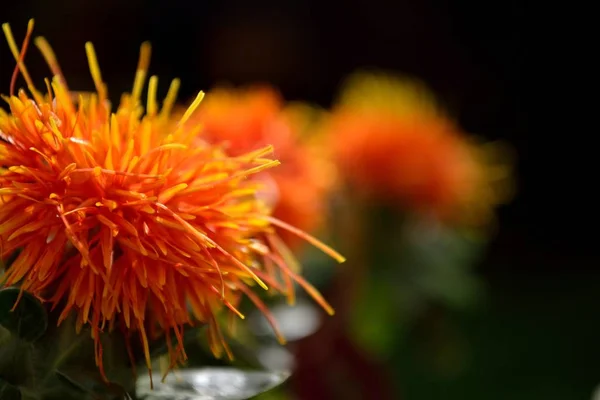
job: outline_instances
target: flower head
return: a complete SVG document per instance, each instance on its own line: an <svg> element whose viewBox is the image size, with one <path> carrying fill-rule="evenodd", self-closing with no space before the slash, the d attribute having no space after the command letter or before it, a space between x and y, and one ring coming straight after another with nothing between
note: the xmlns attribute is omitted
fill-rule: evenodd
<svg viewBox="0 0 600 400"><path fill-rule="evenodd" d="M270 216L268 209L257 194L261 182L246 178L280 163L269 158L271 146L231 155L203 139L200 126L191 120L203 97L202 91L180 118L174 118L171 113L179 83L174 79L161 108L156 101L157 77L150 77L145 112L141 97L150 57L150 45L143 43L132 92L123 95L117 109L112 111L92 43L85 44L96 93L73 96L50 47L42 37L35 40L54 74L52 82L46 80L47 92L43 95L34 86L22 61L34 26L31 20L23 47L19 51L7 23L3 27L20 72L29 87L29 95L23 90L13 94L17 70L13 76L10 96L5 97L10 112L0 111L0 241L2 258L22 249L3 277L3 285L21 284L21 288L63 309L58 323L72 313L76 314L78 327L89 325L96 344L96 358L102 373L102 351L98 334L120 327L127 336L138 334L144 348L146 363L150 369L148 336L176 336L179 344L170 350L172 365L186 358L181 338L184 327L199 322L208 324L210 346L217 356L226 347L214 314L224 307L241 316L235 305L245 295L267 314L267 308L251 290L255 284L293 296L293 280L301 285L328 311L333 312L315 289L302 279L274 231L274 225L298 234L340 260L341 256L306 234Z"/></svg>
<svg viewBox="0 0 600 400"><path fill-rule="evenodd" d="M286 106L283 100L275 90L267 86L255 86L237 89L221 87L212 90L198 113L198 122L204 126L204 134L207 140L225 148L227 152L236 155L255 150L259 146L273 145L278 160L282 163L279 167L260 174L255 178L272 183L270 196L273 207L273 215L305 231L313 231L322 226L326 212L327 199L335 181L327 159L321 151L321 144L314 141L312 136L306 133L304 128L309 124L312 109L306 105ZM297 237L281 230L280 234L287 244L295 248L300 242Z"/></svg>
<svg viewBox="0 0 600 400"><path fill-rule="evenodd" d="M506 198L508 171L506 160L498 158L499 146L479 145L465 135L456 124L442 113L433 96L423 85L413 81L375 74L357 74L350 79L329 122L330 142L338 167L348 183L358 190L371 196L401 205L406 210L421 212L444 219L458 219L481 224L489 219L494 206Z"/></svg>

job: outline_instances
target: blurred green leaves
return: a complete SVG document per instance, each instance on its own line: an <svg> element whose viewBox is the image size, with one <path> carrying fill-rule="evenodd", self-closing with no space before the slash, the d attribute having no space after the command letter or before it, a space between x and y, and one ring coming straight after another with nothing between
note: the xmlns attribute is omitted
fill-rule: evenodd
<svg viewBox="0 0 600 400"><path fill-rule="evenodd" d="M94 344L88 329L76 332L74 317L67 318L60 326L56 325L57 313L48 313L45 306L33 295L16 287L0 289L0 399L47 400L121 400L128 397L127 392L122 383L133 388L133 376L121 333L105 335L102 339L104 365L109 378L118 382L105 383L100 375L94 360Z"/></svg>
<svg viewBox="0 0 600 400"><path fill-rule="evenodd" d="M20 338L29 342L33 342L39 339L46 331L48 324L48 318L45 309L39 300L29 293L13 287L11 287L0 290L0 324L5 328Z"/></svg>
<svg viewBox="0 0 600 400"><path fill-rule="evenodd" d="M451 308L465 308L476 304L483 294L482 282L474 274L473 267L485 246L485 241L470 236L461 231L449 228L439 224L426 224L412 223L405 227L397 260L398 265L397 276L398 280L404 283L404 290L416 292L419 297L433 300Z"/></svg>
<svg viewBox="0 0 600 400"><path fill-rule="evenodd" d="M450 310L466 310L478 306L485 298L484 284L475 273L474 268L486 245L485 240L463 231L446 226L434 221L405 216L396 216L385 210L374 210L369 216L369 243L365 243L366 249L366 274L358 301L353 311L351 326L354 338L359 344L382 359L388 358L393 348L406 338L406 334L433 305Z"/></svg>
<svg viewBox="0 0 600 400"><path fill-rule="evenodd" d="M5 400L21 400L22 397L21 392L18 387L16 387L0 378L0 399Z"/></svg>

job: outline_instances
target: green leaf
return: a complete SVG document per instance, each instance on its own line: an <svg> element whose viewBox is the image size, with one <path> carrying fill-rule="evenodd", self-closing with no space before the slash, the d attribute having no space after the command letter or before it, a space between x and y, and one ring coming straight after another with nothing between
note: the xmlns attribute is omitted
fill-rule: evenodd
<svg viewBox="0 0 600 400"><path fill-rule="evenodd" d="M407 310L390 299L399 296L397 285L392 284L388 278L384 277L374 277L365 282L364 295L362 299L355 307L352 315L350 333L353 339L364 349L379 357L386 358L390 349L399 341L403 339L406 321L409 316Z"/></svg>
<svg viewBox="0 0 600 400"><path fill-rule="evenodd" d="M55 371L56 376L60 382L81 393L91 393L91 391L89 390L84 386L78 383L78 382L59 370Z"/></svg>
<svg viewBox="0 0 600 400"><path fill-rule="evenodd" d="M5 400L21 400L21 392L19 388L7 382L0 378L0 399Z"/></svg>
<svg viewBox="0 0 600 400"><path fill-rule="evenodd" d="M56 370L55 374L59 381L71 389L76 390L79 394L78 398L82 398L114 400L130 399L131 397L124 388L123 386L115 382L104 383L96 373L87 373L85 371L74 369L66 370Z"/></svg>
<svg viewBox="0 0 600 400"><path fill-rule="evenodd" d="M39 339L46 331L48 324L48 316L43 306L40 301L28 292L23 292L21 297L15 310L11 311L19 297L20 289L15 287L11 287L0 290L0 324L5 328L20 338L29 342L33 342Z"/></svg>

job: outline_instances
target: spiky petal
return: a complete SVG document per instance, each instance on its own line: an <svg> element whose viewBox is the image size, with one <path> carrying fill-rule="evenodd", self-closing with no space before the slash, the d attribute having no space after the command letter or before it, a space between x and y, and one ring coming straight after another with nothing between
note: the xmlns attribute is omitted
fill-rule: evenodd
<svg viewBox="0 0 600 400"><path fill-rule="evenodd" d="M132 93L123 94L117 110L111 111L106 85L103 81L92 44L85 45L96 92L75 97L68 89L53 52L43 37L35 40L55 75L43 96L35 88L22 60L34 25L31 21L22 50L17 49L8 24L3 27L19 69L28 84L30 95L23 91L13 94L14 76L10 95L5 98L10 108L8 113L0 109L0 166L0 239L2 258L22 249L2 279L5 286L19 284L26 290L62 309L60 322L71 313L76 313L78 327L90 325L96 345L96 361L104 375L99 334L119 326L127 335L138 334L144 349L146 363L150 369L149 336L176 336L179 345L170 349L172 365L186 358L181 337L184 327L199 322L207 323L211 348L217 356L226 348L214 314L225 307L242 318L236 306L242 296L247 295L262 309L267 309L251 291L255 285L285 292L289 288L279 282L285 277L291 278L306 288L329 313L334 312L316 290L290 269L287 253L270 245L277 239L272 225L287 226L272 218L256 193L260 186L248 177L279 164L267 157L272 148L231 156L202 139L200 126L190 121L203 97L202 91L180 119L170 116L180 81L174 80L160 109L156 99L157 77L150 77L145 112L141 97L150 56L150 46L143 43ZM295 232L317 244L340 261L343 257L301 232Z"/></svg>

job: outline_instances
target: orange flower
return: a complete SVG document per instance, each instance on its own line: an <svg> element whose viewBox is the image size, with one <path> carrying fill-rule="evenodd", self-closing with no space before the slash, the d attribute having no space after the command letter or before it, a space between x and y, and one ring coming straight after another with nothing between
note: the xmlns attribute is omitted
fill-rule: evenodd
<svg viewBox="0 0 600 400"><path fill-rule="evenodd" d="M308 109L304 107L286 107L278 93L268 86L255 86L243 89L218 88L211 91L203 107L198 114L198 121L203 124L207 139L224 147L229 154L236 155L255 150L258 146L273 145L278 159L283 165L260 175L257 179L273 180L275 194L271 193L274 216L290 223L305 231L313 231L322 226L326 209L327 196L332 185L333 180L330 169L319 150L319 144L311 143L301 131L306 122ZM280 234L288 245L296 247L301 243L297 237L281 230Z"/></svg>
<svg viewBox="0 0 600 400"><path fill-rule="evenodd" d="M401 204L405 209L424 213L443 218L468 220L472 222L484 222L489 219L494 206L505 199L508 171L504 160L491 159L499 147L490 148L473 144L455 124L439 112L432 95L419 83L379 75L357 74L350 80L344 91L340 102L334 111L328 126L332 151L341 172L351 186L371 196Z"/></svg>
<svg viewBox="0 0 600 400"><path fill-rule="evenodd" d="M181 339L184 327L199 322L208 323L210 346L217 357L226 347L214 314L223 307L241 316L235 306L244 294L269 316L266 307L250 289L254 284L293 296L293 281L299 282L329 313L334 312L315 289L290 268L294 263L274 232L274 226L288 230L306 239L341 261L342 257L308 235L270 216L266 207L256 194L260 183L245 178L279 164L267 157L273 148L267 147L231 156L202 140L199 126L190 121L204 95L202 91L179 120L170 116L180 81L174 80L160 110L156 100L157 77L150 77L145 115L140 96L143 88L150 56L150 45L143 43L132 92L123 96L115 112L111 113L105 84L102 80L93 45L85 44L91 72L97 92L72 98L52 50L42 37L35 40L55 76L44 95L36 90L22 61L33 29L31 20L23 47L19 51L7 23L3 27L12 52L28 85L31 96L21 89L15 97L13 90L18 70L13 76L10 97L6 97L11 113L0 110L0 203L0 241L2 257L23 249L2 278L4 285L21 284L21 288L57 306L64 305L59 323L71 313L77 314L77 326L89 325L96 344L96 357L100 370L104 375L99 333L119 326L127 335L138 334L145 350L146 363L150 369L148 336L176 336L179 344L170 350L172 365L186 358Z"/></svg>

